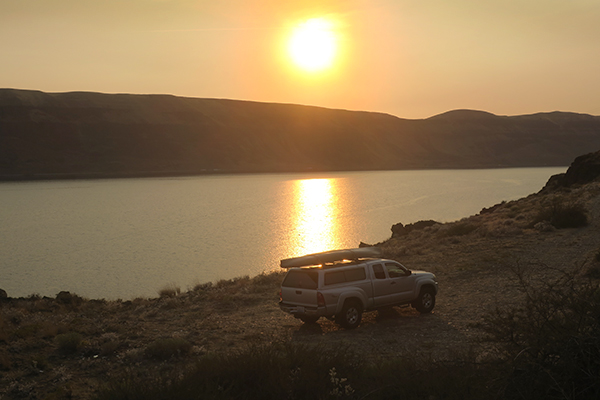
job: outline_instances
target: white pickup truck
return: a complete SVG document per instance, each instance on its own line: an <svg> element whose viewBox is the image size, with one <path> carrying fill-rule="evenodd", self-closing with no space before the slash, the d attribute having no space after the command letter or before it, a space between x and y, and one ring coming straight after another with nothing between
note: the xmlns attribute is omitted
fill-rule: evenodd
<svg viewBox="0 0 600 400"><path fill-rule="evenodd" d="M314 323L321 317L325 317L336 322L346 329L354 329L360 324L363 312L393 306L409 304L422 313L429 313L434 308L438 285L435 275L425 271L412 271L395 261L381 258L381 251L376 246L356 249L336 250L299 257L281 260L281 267L289 269L281 285L280 298L280 308L307 323Z"/></svg>

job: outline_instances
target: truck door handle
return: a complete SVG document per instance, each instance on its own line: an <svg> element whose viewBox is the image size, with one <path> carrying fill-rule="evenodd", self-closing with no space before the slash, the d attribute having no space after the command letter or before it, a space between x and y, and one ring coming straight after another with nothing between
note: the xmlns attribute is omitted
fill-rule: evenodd
<svg viewBox="0 0 600 400"><path fill-rule="evenodd" d="M393 281L389 284L393 285L396 284L396 281Z"/></svg>
<svg viewBox="0 0 600 400"><path fill-rule="evenodd" d="M301 293L302 295L302 291L298 290L296 290L296 294L300 295Z"/></svg>

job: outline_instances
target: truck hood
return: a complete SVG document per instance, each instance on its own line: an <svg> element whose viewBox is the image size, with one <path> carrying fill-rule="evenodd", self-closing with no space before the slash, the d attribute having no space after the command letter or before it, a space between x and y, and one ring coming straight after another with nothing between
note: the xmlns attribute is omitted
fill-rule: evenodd
<svg viewBox="0 0 600 400"><path fill-rule="evenodd" d="M411 274L414 275L421 277L429 277L434 279L436 278L434 274L430 272L418 270L411 270Z"/></svg>

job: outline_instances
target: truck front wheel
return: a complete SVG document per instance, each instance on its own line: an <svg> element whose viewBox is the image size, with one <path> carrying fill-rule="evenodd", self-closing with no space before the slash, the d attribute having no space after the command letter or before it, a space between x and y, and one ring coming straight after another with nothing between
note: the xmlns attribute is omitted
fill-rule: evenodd
<svg viewBox="0 0 600 400"><path fill-rule="evenodd" d="M344 328L347 329L353 329L359 326L362 316L362 306L356 301L347 301L344 305L340 313L336 317L336 322Z"/></svg>
<svg viewBox="0 0 600 400"><path fill-rule="evenodd" d="M433 309L435 305L435 293L433 289L429 288L423 288L420 293L417 299L413 302L413 306L418 312L423 313L430 313Z"/></svg>

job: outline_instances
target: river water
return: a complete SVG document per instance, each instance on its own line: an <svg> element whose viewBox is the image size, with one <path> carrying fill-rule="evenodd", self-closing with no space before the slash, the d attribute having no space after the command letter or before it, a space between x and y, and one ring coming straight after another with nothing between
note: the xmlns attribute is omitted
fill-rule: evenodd
<svg viewBox="0 0 600 400"><path fill-rule="evenodd" d="M554 168L356 172L317 174L278 174L201 176L197 177L13 182L0 183L0 287L13 297L35 294L53 296L64 289L88 298L125 299L157 296L159 290L172 284L186 290L195 284L276 270L279 259L338 248L356 247L360 242L375 243L389 238L391 226L397 222L410 223L427 219L449 222L477 213L484 207L526 196L540 190L551 175L565 171L566 167Z"/></svg>

